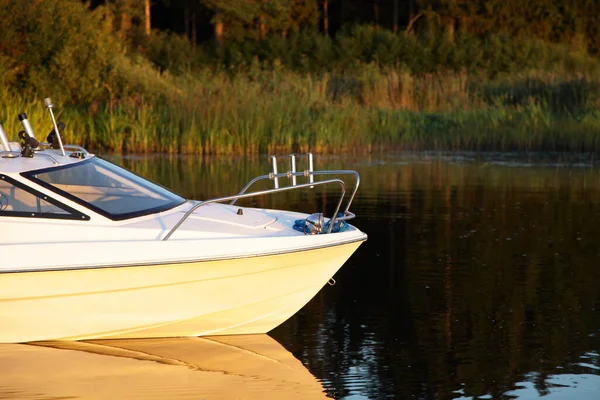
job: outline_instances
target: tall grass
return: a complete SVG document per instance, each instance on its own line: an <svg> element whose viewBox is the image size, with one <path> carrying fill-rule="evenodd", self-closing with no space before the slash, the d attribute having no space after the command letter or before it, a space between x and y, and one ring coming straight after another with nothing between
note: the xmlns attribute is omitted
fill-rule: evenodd
<svg viewBox="0 0 600 400"><path fill-rule="evenodd" d="M381 67L369 64L345 73L306 74L279 68L265 70L256 66L235 72L205 69L193 76L171 77L152 75L148 79L163 87L160 95L144 97L137 94L119 98L106 104L93 104L85 109L70 105L61 111L60 101L55 101L60 119L67 123L66 139L96 151L148 153L251 154L269 152L307 151L336 153L381 151L393 149L516 150L563 150L600 151L600 77L589 73L577 76L545 72L514 73L491 80L481 80L478 75L465 72L444 72L415 75L399 67ZM0 118L13 141L19 129L17 114L26 110L39 138L44 139L51 126L39 97L23 97L5 87L0 94L4 100Z"/></svg>

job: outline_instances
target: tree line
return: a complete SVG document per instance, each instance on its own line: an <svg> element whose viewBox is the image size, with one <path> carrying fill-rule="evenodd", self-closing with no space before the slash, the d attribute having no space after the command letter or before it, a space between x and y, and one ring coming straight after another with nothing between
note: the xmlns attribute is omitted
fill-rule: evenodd
<svg viewBox="0 0 600 400"><path fill-rule="evenodd" d="M479 36L494 34L505 34L517 37L534 37L547 41L572 45L596 55L600 48L600 27L597 17L600 13L600 2L593 0L539 0L528 2L520 0L142 0L93 0L92 7L102 5L111 8L115 14L115 26L124 36L140 30L149 35L155 30L174 32L185 35L194 45L213 39L220 44L233 41L260 40L269 35L277 35L285 37L295 30L310 29L326 36L333 36L350 26L358 24L367 25L396 32L414 33L427 32L435 34L444 33L452 40L457 33Z"/></svg>

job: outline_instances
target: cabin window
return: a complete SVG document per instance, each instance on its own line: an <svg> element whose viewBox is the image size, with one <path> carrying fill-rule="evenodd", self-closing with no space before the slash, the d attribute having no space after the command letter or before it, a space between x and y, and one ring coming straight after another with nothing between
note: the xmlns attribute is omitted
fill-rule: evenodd
<svg viewBox="0 0 600 400"><path fill-rule="evenodd" d="M99 213L113 220L122 220L167 210L184 203L184 199L162 187L146 180L126 170L99 158L95 157L86 160L65 166L51 168L23 173L24 176L57 193Z"/></svg>
<svg viewBox="0 0 600 400"><path fill-rule="evenodd" d="M77 211L51 198L24 185L13 179L0 174L0 216L27 217L47 218L70 219L86 220L90 218Z"/></svg>

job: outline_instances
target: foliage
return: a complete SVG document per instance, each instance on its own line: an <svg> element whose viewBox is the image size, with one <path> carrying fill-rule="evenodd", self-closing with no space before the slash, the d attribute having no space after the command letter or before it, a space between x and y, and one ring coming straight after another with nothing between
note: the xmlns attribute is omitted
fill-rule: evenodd
<svg viewBox="0 0 600 400"><path fill-rule="evenodd" d="M536 39L515 39L506 35L489 35L484 38L458 32L452 42L446 36L397 34L369 26L359 26L355 25L339 32L334 39L312 30L293 31L287 36L269 35L260 40L249 40L224 44L219 54L213 51L210 45L204 45L202 54L205 58L195 65L211 65L219 63L234 69L257 62L271 65L275 62L297 71L311 72L349 70L368 63L374 63L380 66L401 66L416 74L428 73L447 70L460 71L466 70L475 73L482 73L492 78L499 74L516 72L526 69L534 69L565 72L589 72L599 67L599 61L583 52L575 50L566 45L554 44Z"/></svg>
<svg viewBox="0 0 600 400"><path fill-rule="evenodd" d="M220 22L225 26L224 36L230 40L239 42L249 38L259 39L268 33L286 33L290 30L298 29L306 24L314 24L318 15L316 2L307 0L283 0L273 1L251 0L201 0L204 5L215 12L212 23Z"/></svg>
<svg viewBox="0 0 600 400"><path fill-rule="evenodd" d="M271 34L252 40L228 41L219 48L214 43L196 46L178 34L158 31L127 44L114 29L113 3L92 9L76 0L13 3L0 0L0 70L7 118L51 94L64 109L86 146L111 151L217 153L257 153L280 149L346 152L396 148L527 149L540 148L597 150L600 61L583 51L537 39L518 39L505 34L474 36L459 30L455 35L393 33L370 26L348 26L333 37L325 36L312 29L291 28L282 36L283 26L268 21ZM249 0L242 0L249 6L239 18L280 10ZM307 6L310 2L295 0L278 6ZM226 7L226 3L212 2L212 7ZM11 121L6 126L16 129Z"/></svg>
<svg viewBox="0 0 600 400"><path fill-rule="evenodd" d="M439 27L451 25L458 30L475 35L506 34L512 37L523 38L534 37L541 40L573 45L578 44L582 50L598 53L600 36L596 17L600 11L600 5L597 1L589 0L576 0L565 2L550 0L540 0L533 2L524 2L520 0L420 0L420 6L426 11L429 23Z"/></svg>
<svg viewBox="0 0 600 400"><path fill-rule="evenodd" d="M139 39L139 44L141 45L143 53L160 71L167 71L177 75L189 72L199 67L203 62L205 55L203 49L194 45L188 40L182 36L173 33L157 31L150 36Z"/></svg>
<svg viewBox="0 0 600 400"><path fill-rule="evenodd" d="M103 7L91 11L78 1L17 2L2 0L0 6L0 48L2 52L3 67L7 73L2 75L3 84L29 92L33 91L43 93L60 92L61 102L73 104L88 104L98 98L106 98L107 91L106 86L113 78L115 60L124 57L124 51L107 26Z"/></svg>

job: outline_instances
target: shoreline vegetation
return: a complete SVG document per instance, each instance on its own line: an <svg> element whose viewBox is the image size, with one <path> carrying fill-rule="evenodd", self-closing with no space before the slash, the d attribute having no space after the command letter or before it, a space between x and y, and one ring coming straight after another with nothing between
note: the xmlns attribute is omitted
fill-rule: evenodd
<svg viewBox="0 0 600 400"><path fill-rule="evenodd" d="M43 105L43 97L53 97L59 120L66 122L65 142L80 144L95 152L197 154L244 154L294 152L336 153L363 153L396 150L429 150L560 151L595 152L600 151L600 59L575 46L495 35L482 38L457 34L450 40L444 32L409 35L361 25L338 34L335 39L299 32L286 38L276 37L257 42L253 49L240 50L239 45L217 48L215 44L199 47L174 34L155 34L136 43L144 51L133 51L107 28L107 9L100 7L91 10L83 2L49 0L20 7L7 5L0 13L6 19L0 28L0 121L13 142L20 128L17 114L27 112L38 138L45 139L51 125ZM43 24L44 15L57 15L53 25Z"/></svg>

